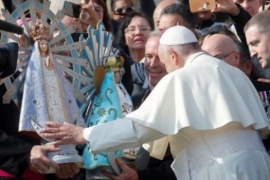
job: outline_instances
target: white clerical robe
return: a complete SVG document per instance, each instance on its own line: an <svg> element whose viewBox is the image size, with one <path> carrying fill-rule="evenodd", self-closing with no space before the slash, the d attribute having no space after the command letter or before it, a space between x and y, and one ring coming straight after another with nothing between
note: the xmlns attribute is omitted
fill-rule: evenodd
<svg viewBox="0 0 270 180"><path fill-rule="evenodd" d="M269 133L270 125L257 92L246 75L239 70L225 63L202 52L191 55L188 59L184 67L173 72L165 76L158 84L140 107L140 108L129 114L124 118L108 123L103 124L84 130L84 137L89 141L92 153L140 146L145 143L152 142L146 145L152 156L162 159L168 143L170 141L171 150L174 160L172 167L178 179L182 179L186 180L191 179L223 179L227 180L236 179L244 179L253 180L270 179L270 162L269 157L264 148L260 136L267 136ZM106 135L110 132L110 136Z"/></svg>

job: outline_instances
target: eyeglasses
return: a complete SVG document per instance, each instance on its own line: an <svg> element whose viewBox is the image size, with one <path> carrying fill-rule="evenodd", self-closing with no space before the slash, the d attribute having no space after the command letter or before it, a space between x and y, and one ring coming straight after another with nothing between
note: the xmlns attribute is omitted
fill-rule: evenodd
<svg viewBox="0 0 270 180"><path fill-rule="evenodd" d="M134 8L130 6L126 6L128 7L118 8L116 8L113 12L114 14L119 15L126 15L132 13L134 10Z"/></svg>
<svg viewBox="0 0 270 180"><path fill-rule="evenodd" d="M231 52L226 54L221 54L213 56L217 58L223 60L232 54L236 52L234 51Z"/></svg>
<svg viewBox="0 0 270 180"><path fill-rule="evenodd" d="M198 31L201 36L205 36L211 33L217 33L225 29L228 30L227 26L224 24L216 24L210 27L204 28Z"/></svg>
<svg viewBox="0 0 270 180"><path fill-rule="evenodd" d="M133 26L129 27L125 29L125 33L134 34L135 34L136 30L138 29L142 34L146 34L146 33L150 32L151 29L145 26L140 26L138 27Z"/></svg>

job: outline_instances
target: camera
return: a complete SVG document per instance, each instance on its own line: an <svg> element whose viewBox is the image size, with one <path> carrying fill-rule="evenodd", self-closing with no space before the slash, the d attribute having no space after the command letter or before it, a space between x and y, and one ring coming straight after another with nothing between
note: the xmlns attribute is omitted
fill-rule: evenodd
<svg viewBox="0 0 270 180"><path fill-rule="evenodd" d="M14 73L16 69L17 63L18 54L18 50L19 48L17 43L11 42L6 44L5 44L1 47L0 48L0 79L3 78L4 78Z"/></svg>
<svg viewBox="0 0 270 180"><path fill-rule="evenodd" d="M78 18L79 18L80 14L81 5L79 4L77 4L67 1L64 2L64 8L63 6L64 11L64 14L71 17Z"/></svg>

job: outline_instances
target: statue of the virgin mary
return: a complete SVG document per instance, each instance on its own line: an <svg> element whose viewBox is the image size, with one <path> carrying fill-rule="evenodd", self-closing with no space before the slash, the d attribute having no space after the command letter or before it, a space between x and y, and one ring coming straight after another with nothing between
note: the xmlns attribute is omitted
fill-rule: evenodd
<svg viewBox="0 0 270 180"><path fill-rule="evenodd" d="M49 48L49 25L41 24L38 20L36 24L30 28L30 35L34 41L34 44L32 52L26 71L21 110L19 127L19 131L26 132L32 132L37 131L38 134L41 127L46 127L45 123L48 121L54 121L58 123L64 123L64 121L78 125L85 126L85 124L71 90L70 85L59 65L58 61L53 56ZM82 158L78 156L74 145L68 145L66 146L61 146L61 152L54 152L47 155L57 163L74 162L82 163ZM54 141L52 140L45 139L45 141Z"/></svg>
<svg viewBox="0 0 270 180"><path fill-rule="evenodd" d="M88 64L84 59L78 57L78 51L83 47L83 43L75 43L70 35L74 30L66 27L62 24L63 12L59 10L55 15L50 9L50 1L46 0L41 1L31 0L21 2L17 0L11 0L15 8L12 13L2 9L4 19L9 22L23 27L24 30L22 34L18 36L11 33L1 31L0 44L3 44L12 41L18 42L19 48L17 68L15 73L1 80L0 83L4 83L7 90L3 97L3 103L8 103L12 100L20 109L19 131L39 138L41 142L45 144L55 140L42 138L39 134L40 129L46 126L46 122L53 121L60 123L68 122L82 126L85 126L84 120L78 107L77 102L84 102L85 98L80 93L74 86L83 83L87 84L88 79L79 71ZM77 152L74 145L61 145L61 151L48 153L47 156L58 164L72 162L82 165L83 161ZM72 80L71 82L65 77L66 75Z"/></svg>

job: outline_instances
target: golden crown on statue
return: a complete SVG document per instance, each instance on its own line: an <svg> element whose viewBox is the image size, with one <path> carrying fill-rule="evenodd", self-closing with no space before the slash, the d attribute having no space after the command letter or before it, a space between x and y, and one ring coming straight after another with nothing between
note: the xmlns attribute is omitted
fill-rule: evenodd
<svg viewBox="0 0 270 180"><path fill-rule="evenodd" d="M106 69L110 69L116 71L120 71L121 67L123 66L124 60L122 56L116 55L118 56L111 56L107 57L105 63Z"/></svg>
<svg viewBox="0 0 270 180"><path fill-rule="evenodd" d="M49 25L42 24L41 21L38 20L35 25L33 25L30 29L30 33L29 33L33 40L36 41L42 39L44 39L49 40L50 34L50 30Z"/></svg>

